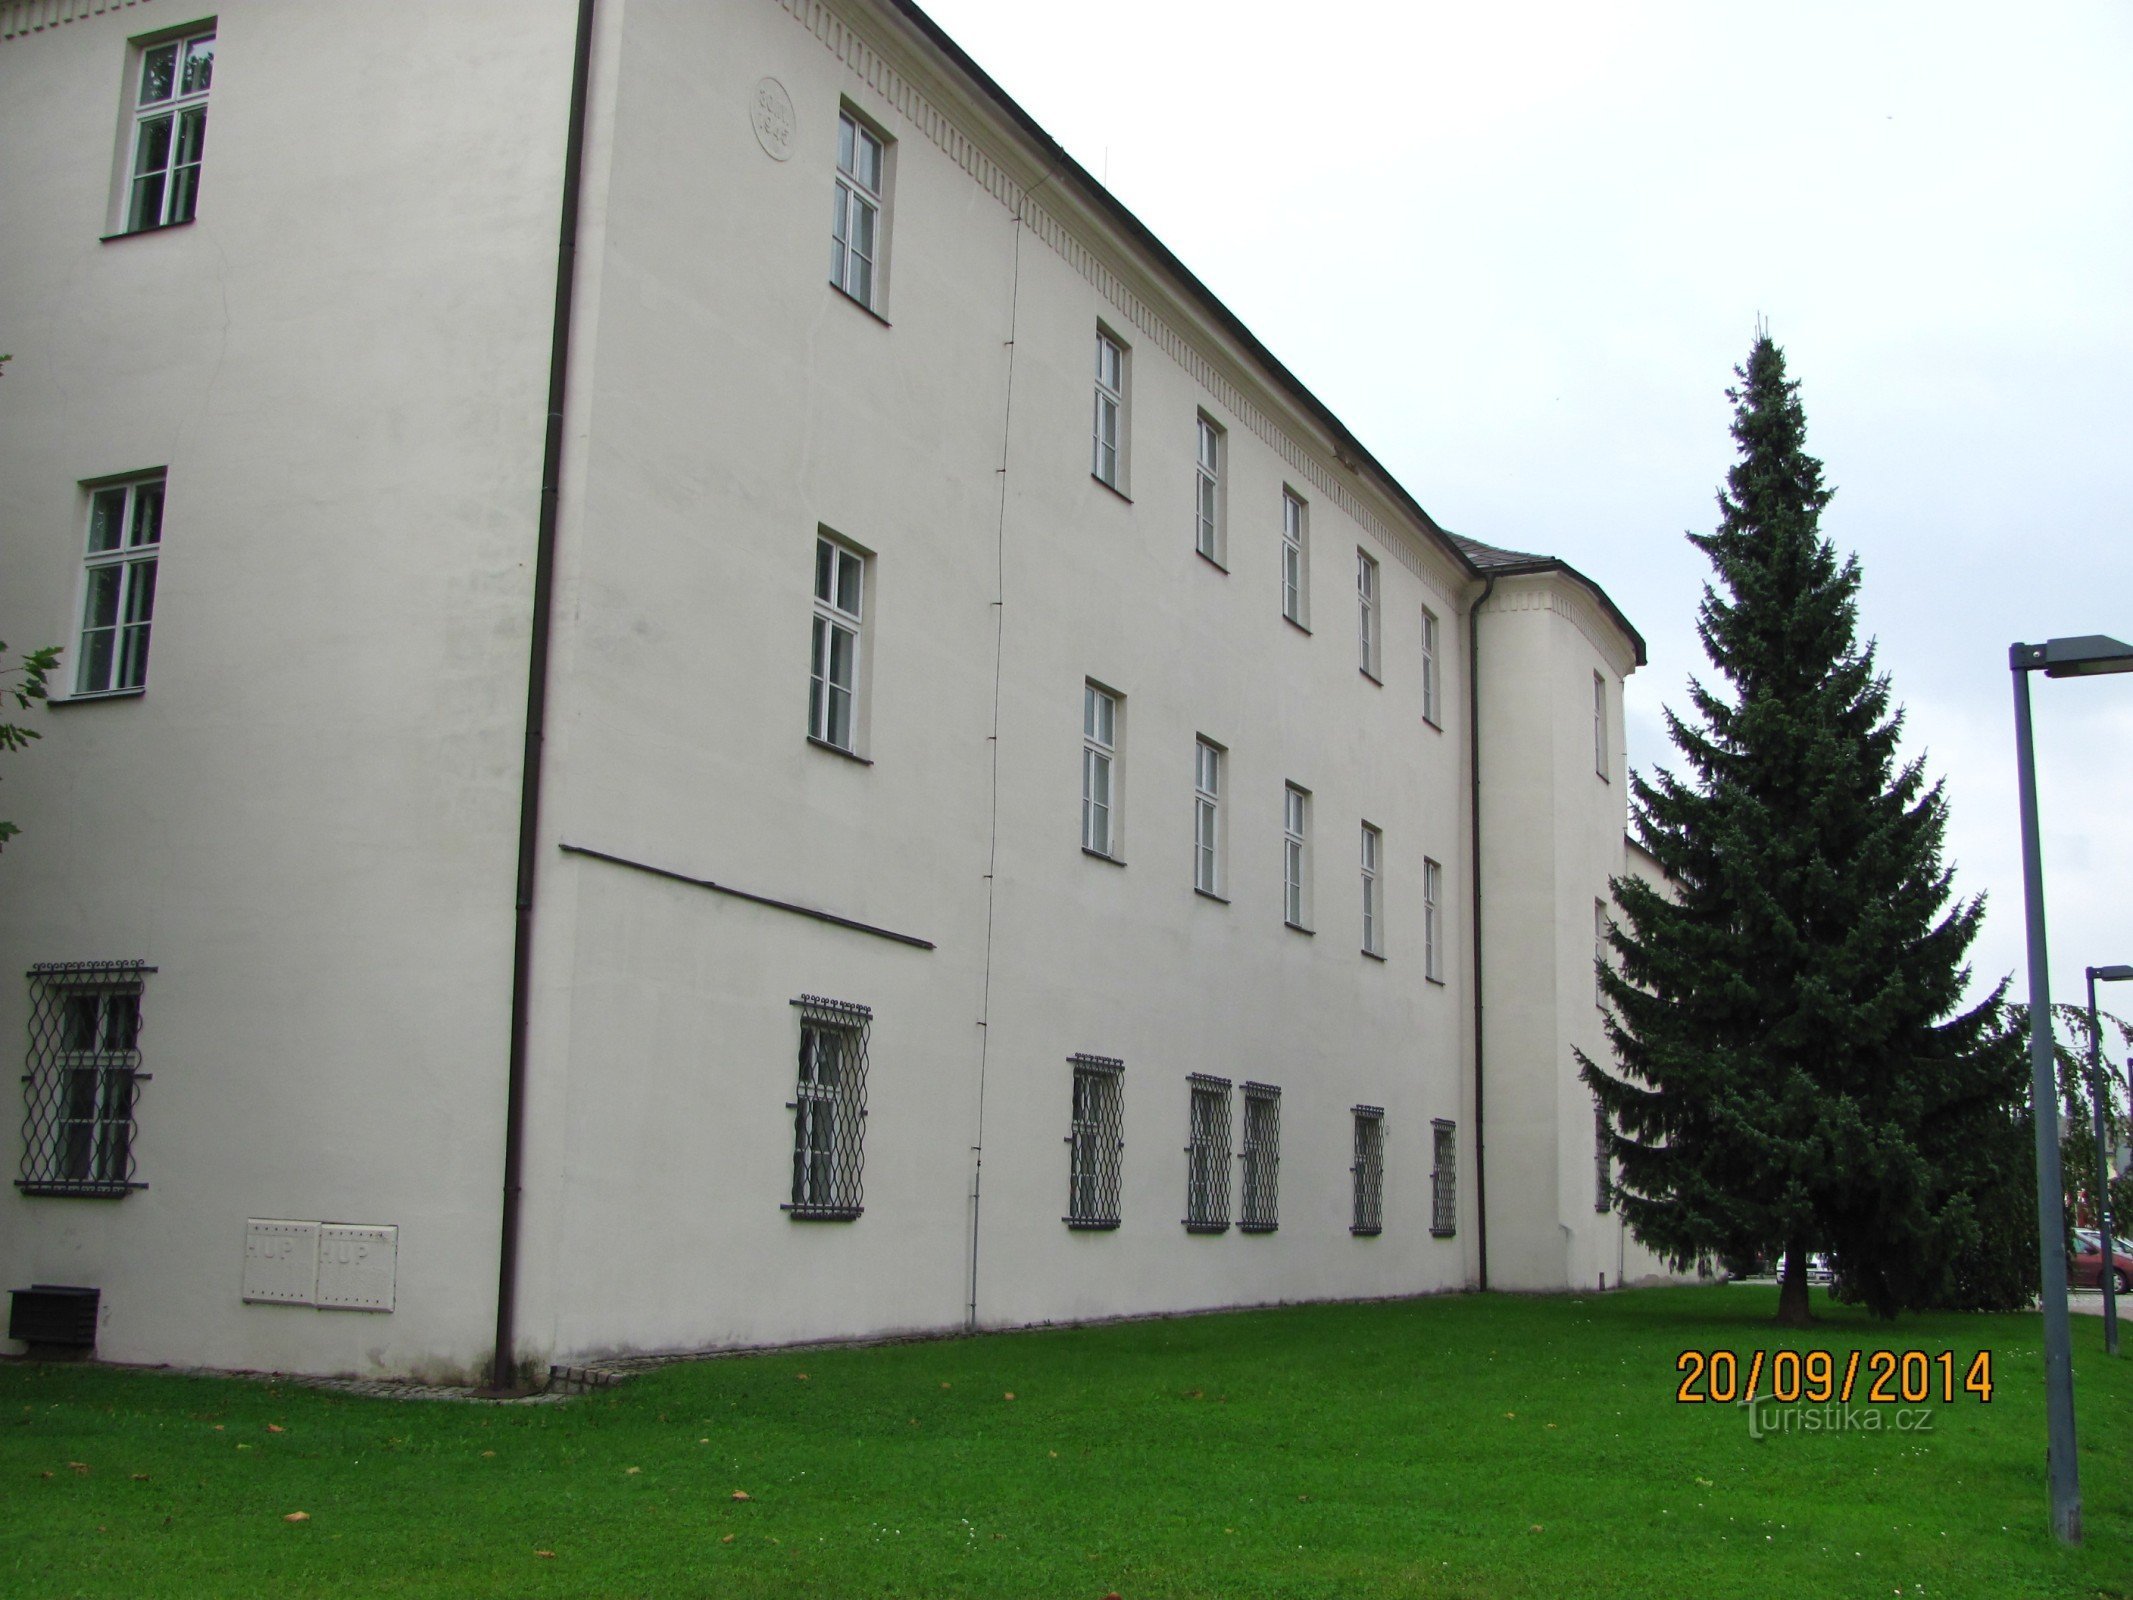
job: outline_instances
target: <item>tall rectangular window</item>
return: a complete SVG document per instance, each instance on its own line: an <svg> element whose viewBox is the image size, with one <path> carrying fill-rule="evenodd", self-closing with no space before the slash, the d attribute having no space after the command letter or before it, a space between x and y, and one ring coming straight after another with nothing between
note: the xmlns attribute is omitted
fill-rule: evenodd
<svg viewBox="0 0 2133 1600"><path fill-rule="evenodd" d="M1284 921L1293 928L1307 929L1309 908L1309 793L1292 783L1284 787L1283 831Z"/></svg>
<svg viewBox="0 0 2133 1600"><path fill-rule="evenodd" d="M1593 728L1595 772L1604 778L1609 776L1610 766L1607 721L1608 706L1605 677L1596 671L1593 675Z"/></svg>
<svg viewBox="0 0 2133 1600"><path fill-rule="evenodd" d="M1127 347L1100 327L1095 335L1095 377L1092 455L1092 473L1098 480L1115 489L1124 490L1125 437L1127 394Z"/></svg>
<svg viewBox="0 0 2133 1600"><path fill-rule="evenodd" d="M1308 513L1306 503L1292 491L1284 489L1282 500L1282 539L1281 562L1282 586L1282 613L1285 618L1301 627L1308 627Z"/></svg>
<svg viewBox="0 0 2133 1600"><path fill-rule="evenodd" d="M1192 1232L1221 1232L1229 1227L1229 1164L1231 1156L1230 1104L1231 1080L1194 1073L1189 1077L1188 1168L1188 1194L1184 1225Z"/></svg>
<svg viewBox="0 0 2133 1600"><path fill-rule="evenodd" d="M1607 942L1608 922L1605 902L1595 899L1594 906L1595 969L1595 1003L1604 1009L1606 1002L1603 974L1607 963Z"/></svg>
<svg viewBox="0 0 2133 1600"><path fill-rule="evenodd" d="M884 140L847 110L840 112L829 282L870 310L877 307L885 153Z"/></svg>
<svg viewBox="0 0 2133 1600"><path fill-rule="evenodd" d="M30 1194L116 1197L147 1185L134 1181L134 1105L138 1085L149 1077L140 1070L141 999L145 975L154 970L139 962L40 964L30 971L31 1001L22 1165L17 1187Z"/></svg>
<svg viewBox="0 0 2133 1600"><path fill-rule="evenodd" d="M209 30L143 47L132 119L125 231L136 232L191 221L195 216L215 50L215 33Z"/></svg>
<svg viewBox="0 0 2133 1600"><path fill-rule="evenodd" d="M1222 893L1222 816L1221 812L1223 749L1209 740L1200 737L1195 744L1194 797L1194 886L1202 893L1219 897Z"/></svg>
<svg viewBox="0 0 2133 1600"><path fill-rule="evenodd" d="M1067 1226L1076 1229L1114 1229L1119 1226L1122 1164L1122 1062L1113 1058L1077 1054L1070 1059L1072 1074L1069 1191Z"/></svg>
<svg viewBox="0 0 2133 1600"><path fill-rule="evenodd" d="M1595 1135L1594 1152L1595 1174L1595 1213L1605 1213L1611 1210L1612 1191L1611 1172L1611 1132L1607 1114L1595 1098Z"/></svg>
<svg viewBox="0 0 2133 1600"><path fill-rule="evenodd" d="M1433 1122L1433 1168L1431 1177L1432 1211L1431 1231L1434 1236L1447 1237L1456 1233L1457 1199L1456 1166L1456 1128L1453 1122L1439 1119Z"/></svg>
<svg viewBox="0 0 2133 1600"><path fill-rule="evenodd" d="M1424 974L1427 979L1443 982L1443 947L1441 905L1442 874L1440 864L1425 858L1423 876Z"/></svg>
<svg viewBox="0 0 2133 1600"><path fill-rule="evenodd" d="M866 1082L871 1011L866 1007L806 994L790 1003L801 1013L795 1100L788 1106L795 1118L790 1201L782 1207L798 1219L849 1220L861 1215Z"/></svg>
<svg viewBox="0 0 2133 1600"><path fill-rule="evenodd" d="M1197 418L1197 443L1195 489L1196 550L1219 567L1225 563L1222 492L1223 457L1225 442L1223 430L1203 413Z"/></svg>
<svg viewBox="0 0 2133 1600"><path fill-rule="evenodd" d="M864 617L865 557L830 537L819 536L816 545L809 706L809 737L845 752L855 752L860 688L860 650Z"/></svg>
<svg viewBox="0 0 2133 1600"><path fill-rule="evenodd" d="M1118 761L1117 740L1120 698L1090 681L1084 684L1084 741L1082 771L1082 848L1097 855L1119 859L1119 834L1117 813Z"/></svg>
<svg viewBox="0 0 2133 1600"><path fill-rule="evenodd" d="M1278 1188L1280 1088L1248 1081L1243 1087L1244 1134L1241 1155L1241 1197L1239 1227L1246 1232L1273 1232L1278 1225Z"/></svg>
<svg viewBox="0 0 2133 1600"><path fill-rule="evenodd" d="M1374 679L1381 679L1379 612L1379 563L1359 548L1357 555L1359 614L1359 665L1362 672Z"/></svg>
<svg viewBox="0 0 2133 1600"><path fill-rule="evenodd" d="M1438 650L1439 640L1439 621L1434 613L1425 607L1421 613L1422 683L1423 717L1432 724L1441 724Z"/></svg>
<svg viewBox="0 0 2133 1600"><path fill-rule="evenodd" d="M1384 952L1383 933L1382 882L1380 867L1382 837L1379 829L1365 822L1361 825L1360 844L1363 950L1366 954L1382 956Z"/></svg>
<svg viewBox="0 0 2133 1600"><path fill-rule="evenodd" d="M1383 1107L1358 1105L1353 1108L1352 1214L1351 1233L1362 1236L1376 1236L1382 1232L1383 1153Z"/></svg>
<svg viewBox="0 0 2133 1600"><path fill-rule="evenodd" d="M145 687L164 506L164 478L159 474L128 483L97 488L90 493L80 644L76 660L75 694L82 695L138 690Z"/></svg>

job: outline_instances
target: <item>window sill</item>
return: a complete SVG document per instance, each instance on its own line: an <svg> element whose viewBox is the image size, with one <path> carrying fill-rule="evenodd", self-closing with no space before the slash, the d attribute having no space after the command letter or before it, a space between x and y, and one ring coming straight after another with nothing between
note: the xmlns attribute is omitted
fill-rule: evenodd
<svg viewBox="0 0 2133 1600"><path fill-rule="evenodd" d="M1123 859L1110 854L1083 846L1082 853L1088 857L1119 868L1123 868L1128 865Z"/></svg>
<svg viewBox="0 0 2133 1600"><path fill-rule="evenodd" d="M1309 626L1284 612L1283 619L1289 626L1308 637L1312 632Z"/></svg>
<svg viewBox="0 0 2133 1600"><path fill-rule="evenodd" d="M1092 481L1112 494L1128 505L1134 504L1131 497L1117 485L1106 480L1092 471L1090 475Z"/></svg>
<svg viewBox="0 0 2133 1600"><path fill-rule="evenodd" d="M65 695L53 694L46 699L46 705L52 709L79 703L142 698L145 694L145 686L130 688L70 693Z"/></svg>
<svg viewBox="0 0 2133 1600"><path fill-rule="evenodd" d="M788 1203L780 1206L794 1221L847 1221L857 1219L862 1213L862 1206L795 1205Z"/></svg>
<svg viewBox="0 0 2133 1600"><path fill-rule="evenodd" d="M1200 559L1225 576L1229 575L1229 569L1223 562L1196 546L1196 553Z"/></svg>
<svg viewBox="0 0 2133 1600"><path fill-rule="evenodd" d="M1379 1227L1359 1227L1351 1226L1351 1235L1358 1238L1375 1238L1381 1236L1383 1229Z"/></svg>
<svg viewBox="0 0 2133 1600"><path fill-rule="evenodd" d="M1226 1233L1231 1225L1226 1222L1198 1222L1187 1220L1183 1224L1188 1233L1210 1235Z"/></svg>
<svg viewBox="0 0 2133 1600"><path fill-rule="evenodd" d="M860 755L853 751L813 736L809 734L806 741L811 745L835 755L864 766L870 767L875 764L871 759Z"/></svg>
<svg viewBox="0 0 2133 1600"><path fill-rule="evenodd" d="M1382 689L1384 685L1383 681L1376 672L1364 667L1359 667L1359 674L1375 686Z"/></svg>
<svg viewBox="0 0 2133 1600"><path fill-rule="evenodd" d="M1120 1228L1121 1222L1118 1218L1102 1219L1085 1219L1068 1217L1060 1219L1069 1230L1085 1232L1114 1231Z"/></svg>
<svg viewBox="0 0 2133 1600"><path fill-rule="evenodd" d="M43 1181L17 1179L15 1185L25 1197L120 1199L137 1189L144 1190L149 1186L143 1182Z"/></svg>
<svg viewBox="0 0 2133 1600"><path fill-rule="evenodd" d="M832 281L828 284L839 297L886 328L892 325L886 317L872 306L853 295L841 285Z"/></svg>
<svg viewBox="0 0 2133 1600"><path fill-rule="evenodd" d="M181 221L161 223L142 228L126 230L101 236L98 242L107 243L193 226L195 219L188 218Z"/></svg>
<svg viewBox="0 0 2133 1600"><path fill-rule="evenodd" d="M1456 1228L1442 1228L1433 1225L1430 1230L1431 1237L1445 1239L1456 1237Z"/></svg>
<svg viewBox="0 0 2133 1600"><path fill-rule="evenodd" d="M1315 930L1300 923L1284 919L1284 926L1291 931L1310 937L1315 937Z"/></svg>
<svg viewBox="0 0 2133 1600"><path fill-rule="evenodd" d="M1278 1223L1239 1223L1239 1231L1246 1234L1259 1235L1271 1234L1277 1231Z"/></svg>
<svg viewBox="0 0 2133 1600"><path fill-rule="evenodd" d="M1446 986L1444 979L1438 976L1430 974L1425 974L1425 981L1428 983L1437 987L1442 988Z"/></svg>
<svg viewBox="0 0 2133 1600"><path fill-rule="evenodd" d="M1232 901L1217 892L1195 886L1195 895L1222 905L1230 905Z"/></svg>
<svg viewBox="0 0 2133 1600"><path fill-rule="evenodd" d="M1424 712L1421 720L1426 726L1436 733L1442 734L1444 730L1442 724L1434 717Z"/></svg>
<svg viewBox="0 0 2133 1600"><path fill-rule="evenodd" d="M1369 959L1384 964L1388 958L1381 952L1367 948L1360 949L1360 954Z"/></svg>

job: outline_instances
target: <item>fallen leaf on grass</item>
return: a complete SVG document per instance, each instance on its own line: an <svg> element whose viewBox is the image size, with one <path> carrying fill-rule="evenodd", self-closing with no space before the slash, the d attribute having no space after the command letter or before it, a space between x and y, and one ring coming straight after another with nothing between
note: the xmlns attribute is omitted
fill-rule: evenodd
<svg viewBox="0 0 2133 1600"><path fill-rule="evenodd" d="M1003 1397L1005 1401L1014 1401L1016 1397L1014 1391L1006 1391Z"/></svg>
<svg viewBox="0 0 2133 1600"><path fill-rule="evenodd" d="M55 1474L49 1470L45 1470L40 1472L39 1476L43 1479L48 1480L54 1478Z"/></svg>
<svg viewBox="0 0 2133 1600"><path fill-rule="evenodd" d="M286 1432L285 1428L280 1425L270 1424L266 1425L268 1433L280 1434Z"/></svg>
<svg viewBox="0 0 2133 1600"><path fill-rule="evenodd" d="M91 1469L88 1464L76 1461L70 1461L66 1465L78 1475L89 1476Z"/></svg>
<svg viewBox="0 0 2133 1600"><path fill-rule="evenodd" d="M1543 1531L1543 1526L1539 1524L1535 1524L1530 1526L1530 1531L1534 1533L1539 1533Z"/></svg>
<svg viewBox="0 0 2133 1600"><path fill-rule="evenodd" d="M804 1372L799 1372L794 1375L798 1381L808 1381L809 1375Z"/></svg>
<svg viewBox="0 0 2133 1600"><path fill-rule="evenodd" d="M734 1542L736 1535L729 1533L719 1541L723 1544L730 1544Z"/></svg>
<svg viewBox="0 0 2133 1600"><path fill-rule="evenodd" d="M625 1469L625 1475L638 1475L642 1470L638 1467L633 1466Z"/></svg>
<svg viewBox="0 0 2133 1600"><path fill-rule="evenodd" d="M556 1552L545 1549L538 1549L533 1552L537 1558L546 1559L555 1559Z"/></svg>
<svg viewBox="0 0 2133 1600"><path fill-rule="evenodd" d="M131 1481L145 1482L150 1481L148 1473L136 1473L131 1475Z"/></svg>
<svg viewBox="0 0 2133 1600"><path fill-rule="evenodd" d="M738 1502L752 1501L753 1496L743 1490L737 1489L731 1493L731 1500Z"/></svg>
<svg viewBox="0 0 2133 1600"><path fill-rule="evenodd" d="M939 1386L943 1390L947 1390L951 1388L951 1384L947 1381L942 1381Z"/></svg>
<svg viewBox="0 0 2133 1600"><path fill-rule="evenodd" d="M496 1451L492 1450L486 1450L481 1452L482 1458L492 1458L496 1456Z"/></svg>
<svg viewBox="0 0 2133 1600"><path fill-rule="evenodd" d="M300 1510L285 1514L283 1521L290 1523L300 1523L310 1521L310 1514Z"/></svg>

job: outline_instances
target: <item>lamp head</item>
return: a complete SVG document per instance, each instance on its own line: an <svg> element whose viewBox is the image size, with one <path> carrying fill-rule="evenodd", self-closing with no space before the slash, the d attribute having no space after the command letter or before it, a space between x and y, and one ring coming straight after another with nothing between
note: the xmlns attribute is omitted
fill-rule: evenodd
<svg viewBox="0 0 2133 1600"><path fill-rule="evenodd" d="M2041 646L2017 645L2011 653L2013 665L2019 670L2042 670L2047 677L2055 678L2133 672L2133 646L2105 635L2090 635L2049 640Z"/></svg>
<svg viewBox="0 0 2133 1600"><path fill-rule="evenodd" d="M2108 982L2115 981L2133 981L2133 965L2117 965L2089 968L2089 975L2098 981Z"/></svg>

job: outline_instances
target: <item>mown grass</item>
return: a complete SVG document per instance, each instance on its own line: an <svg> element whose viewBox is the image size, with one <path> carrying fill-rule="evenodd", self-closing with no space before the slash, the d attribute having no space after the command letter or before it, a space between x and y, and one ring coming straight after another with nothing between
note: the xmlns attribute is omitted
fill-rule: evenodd
<svg viewBox="0 0 2133 1600"><path fill-rule="evenodd" d="M0 1592L13 1597L214 1595L663 1596L1281 1596L2077 1596L2133 1593L2132 1363L2104 1361L2097 1324L2077 1318L2077 1376L2088 1542L2057 1548L2045 1524L2040 1326L2036 1317L1928 1317L1884 1326L1837 1307L1805 1339L1779 1336L1770 1288L1718 1287L1543 1299L1484 1296L1237 1314L865 1349L811 1351L673 1366L566 1406L504 1407L366 1400L277 1385L78 1367L0 1365ZM1929 1430L1883 1428L1752 1438L1743 1408L1675 1403L1679 1350L1780 1348L1920 1348L1994 1352L1994 1398L1931 1404Z"/></svg>

